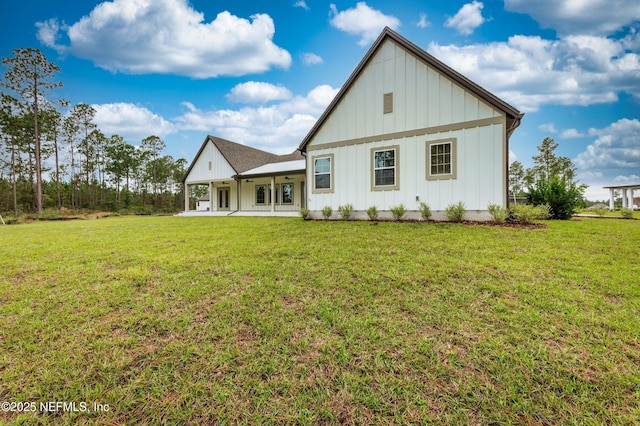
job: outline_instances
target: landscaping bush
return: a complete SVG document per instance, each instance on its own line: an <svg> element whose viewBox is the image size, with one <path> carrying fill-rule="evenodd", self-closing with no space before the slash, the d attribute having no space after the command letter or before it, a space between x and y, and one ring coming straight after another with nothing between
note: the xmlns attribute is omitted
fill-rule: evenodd
<svg viewBox="0 0 640 426"><path fill-rule="evenodd" d="M490 203L487 208L492 217L492 221L495 223L502 223L505 221L509 214L508 210L501 206L502 205L494 204Z"/></svg>
<svg viewBox="0 0 640 426"><path fill-rule="evenodd" d="M332 207L330 206L325 206L322 210L322 215L324 219L329 219L331 216L333 212Z"/></svg>
<svg viewBox="0 0 640 426"><path fill-rule="evenodd" d="M367 214L371 221L372 220L377 220L378 218L379 213L377 208L376 206L372 206L367 209Z"/></svg>
<svg viewBox="0 0 640 426"><path fill-rule="evenodd" d="M464 203L460 201L459 203L453 204L448 205L445 210L446 217L451 221L456 222L462 222L465 212L465 208Z"/></svg>
<svg viewBox="0 0 640 426"><path fill-rule="evenodd" d="M352 204L346 204L346 205L338 207L338 211L343 220L347 220L350 218L353 212L354 208Z"/></svg>
<svg viewBox="0 0 640 426"><path fill-rule="evenodd" d="M595 214L602 217L606 215L607 209L602 207L596 207L598 208L594 208L593 211Z"/></svg>
<svg viewBox="0 0 640 426"><path fill-rule="evenodd" d="M633 217L633 210L629 208L621 208L620 212L622 217L626 219L632 219Z"/></svg>
<svg viewBox="0 0 640 426"><path fill-rule="evenodd" d="M583 204L583 194L585 187L567 179L565 177L553 176L548 179L542 178L535 182L534 186L530 187L527 196L529 203L535 206L545 204L549 206L549 217L553 219L560 219L565 220L570 219L573 215Z"/></svg>
<svg viewBox="0 0 640 426"><path fill-rule="evenodd" d="M398 221L402 220L405 216L407 212L406 208L403 204L399 204L401 205L391 207L390 209L392 216L394 220Z"/></svg>
<svg viewBox="0 0 640 426"><path fill-rule="evenodd" d="M549 210L548 206L544 205L537 206L521 204L513 204L510 210L511 214L515 220L523 224L530 224L535 220L544 219L548 218L549 214Z"/></svg>
<svg viewBox="0 0 640 426"><path fill-rule="evenodd" d="M418 208L421 214L422 219L427 220L429 220L432 215L432 213L430 207L426 203L422 202L419 203L419 208Z"/></svg>
<svg viewBox="0 0 640 426"><path fill-rule="evenodd" d="M310 212L309 209L305 208L301 208L303 209L300 209L299 214L303 219L304 220L306 220L307 219Z"/></svg>
<svg viewBox="0 0 640 426"><path fill-rule="evenodd" d="M148 206L135 206L133 209L134 214L137 215L148 216L153 214L154 212L153 208L152 208Z"/></svg>

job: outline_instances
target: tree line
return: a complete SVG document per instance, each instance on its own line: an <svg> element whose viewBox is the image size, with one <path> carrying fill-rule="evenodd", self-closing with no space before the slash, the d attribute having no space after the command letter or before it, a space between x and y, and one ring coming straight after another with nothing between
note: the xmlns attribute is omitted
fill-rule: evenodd
<svg viewBox="0 0 640 426"><path fill-rule="evenodd" d="M63 84L55 79L61 69L36 48L20 48L13 50L13 57L1 58L6 70L0 85L0 212L11 213L16 217L23 213L41 213L45 209L82 209L116 211L127 210L135 212L174 211L183 210L183 181L187 161L162 154L167 145L157 136L148 136L135 145L116 134L106 137L94 122L96 111L92 106L82 103L71 106L68 101L53 99L52 92Z"/></svg>

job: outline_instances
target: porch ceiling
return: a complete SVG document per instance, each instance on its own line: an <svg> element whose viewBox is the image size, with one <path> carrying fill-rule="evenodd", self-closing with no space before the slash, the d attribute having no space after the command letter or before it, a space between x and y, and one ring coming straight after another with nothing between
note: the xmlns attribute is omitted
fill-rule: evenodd
<svg viewBox="0 0 640 426"><path fill-rule="evenodd" d="M306 171L306 161L304 160L287 161L285 162L269 163L255 168L238 175L238 177L244 178L247 177L268 176L288 174L304 174Z"/></svg>

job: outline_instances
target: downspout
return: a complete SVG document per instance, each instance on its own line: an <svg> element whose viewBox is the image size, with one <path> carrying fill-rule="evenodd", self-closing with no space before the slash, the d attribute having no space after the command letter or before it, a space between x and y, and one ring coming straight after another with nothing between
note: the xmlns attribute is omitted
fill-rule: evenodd
<svg viewBox="0 0 640 426"><path fill-rule="evenodd" d="M302 195L304 195L304 203L301 203L301 209L304 204L304 208L308 209L308 201L309 203L308 194L308 190L307 190L310 180L308 175L307 174L308 170L307 163L307 153L306 148L304 151L300 150L301 154L304 158L305 162L305 166L304 183L305 187Z"/></svg>
<svg viewBox="0 0 640 426"><path fill-rule="evenodd" d="M236 210L232 211L226 215L230 216L240 211L240 204L241 184L241 180L238 175L235 176L233 176L233 178L236 182L237 186L236 203Z"/></svg>
<svg viewBox="0 0 640 426"><path fill-rule="evenodd" d="M519 126L524 115L522 112L514 117L508 127L506 125L509 121L508 120L508 116L505 114L505 161L506 166L505 171L505 193L504 195L505 207L508 208L510 203L509 194L509 171L510 167L509 160L509 144L511 136L515 130ZM515 204L515 196L517 195L513 194Z"/></svg>

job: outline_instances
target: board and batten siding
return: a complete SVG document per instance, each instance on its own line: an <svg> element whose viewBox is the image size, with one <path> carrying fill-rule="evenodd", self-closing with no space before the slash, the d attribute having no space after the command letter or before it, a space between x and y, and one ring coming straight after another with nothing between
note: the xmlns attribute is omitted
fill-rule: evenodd
<svg viewBox="0 0 640 426"><path fill-rule="evenodd" d="M217 180L224 179L228 179L237 174L224 157L213 143L209 141L204 148L190 172L185 181L187 184L202 183L206 183Z"/></svg>
<svg viewBox="0 0 640 426"><path fill-rule="evenodd" d="M319 211L326 205L334 208L351 202L356 210L364 210L374 205L380 210L388 210L391 206L403 204L410 210L416 210L420 201L427 203L434 210L444 210L448 204L463 201L467 210L486 210L488 203L503 204L506 191L506 115L407 51L390 39L383 43L307 145L307 157L309 210ZM426 141L455 138L457 149L456 164L457 174L456 179L426 180L427 157ZM371 148L380 148L398 146L398 190L371 191L372 168ZM325 154L334 154L334 192L313 193L313 158ZM393 113L383 114L383 98L385 93L393 93Z"/></svg>
<svg viewBox="0 0 640 426"><path fill-rule="evenodd" d="M361 74L315 135L307 149L312 149L313 145L317 145L415 129L427 128L482 119L499 117L503 114L408 52L391 40L387 40L363 70ZM393 113L383 115L383 94L393 92Z"/></svg>
<svg viewBox="0 0 640 426"><path fill-rule="evenodd" d="M268 187L271 183L271 177L264 177L262 178L250 178L248 183L246 179L241 180L241 200L241 209L244 211L262 211L266 212L271 211L271 204L256 204L256 185L264 185ZM280 194L278 202L275 207L275 211L299 211L303 203L303 194L302 185L305 180L305 175L291 175L288 180L283 176L276 176L276 185L281 185L287 183L293 183L293 204L282 204L282 194Z"/></svg>
<svg viewBox="0 0 640 426"><path fill-rule="evenodd" d="M467 210L486 210L488 203L503 204L503 182L502 135L505 129L501 123L487 126L437 133L313 150L308 157L307 168L311 171L308 189L310 210L317 211L328 205L336 210L338 206L350 203L354 205L355 210L363 211L374 205L380 210L388 210L392 206L403 204L410 210L417 210L420 202L426 202L434 211L444 210L447 205L463 201ZM439 140L450 140L456 138L456 168L456 179L427 180L427 142ZM397 145L397 174L398 190L371 190L373 162L371 156L371 148L383 148ZM320 156L333 153L333 192L313 193L312 189L313 157Z"/></svg>

